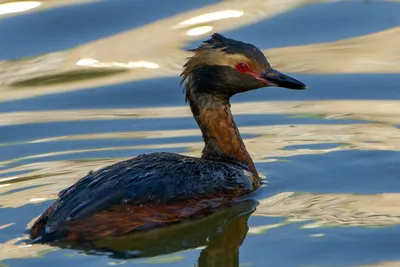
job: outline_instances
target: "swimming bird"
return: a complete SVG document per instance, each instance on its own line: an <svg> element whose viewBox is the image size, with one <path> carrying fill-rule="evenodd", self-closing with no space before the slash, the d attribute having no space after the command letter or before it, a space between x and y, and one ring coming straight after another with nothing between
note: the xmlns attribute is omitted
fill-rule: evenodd
<svg viewBox="0 0 400 267"><path fill-rule="evenodd" d="M231 39L216 33L197 48L189 50L195 54L188 59L183 68L181 83L185 86L186 100L201 131L205 145L200 158L186 156L178 154L161 152L140 155L134 158L119 162L88 174L69 187L59 192L58 198L35 222L30 231L30 237L36 242L72 241L76 242L87 241L128 234L137 231L143 231L211 214L225 205L258 189L262 183L254 163L243 142L230 110L230 99L233 95L255 89L272 86L293 89L305 89L306 85L299 81L273 69L263 53L254 45Z"/></svg>

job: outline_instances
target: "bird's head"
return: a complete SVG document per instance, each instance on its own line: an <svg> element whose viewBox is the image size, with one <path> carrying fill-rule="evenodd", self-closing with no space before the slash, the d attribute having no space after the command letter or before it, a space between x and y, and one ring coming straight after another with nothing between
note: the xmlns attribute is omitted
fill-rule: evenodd
<svg viewBox="0 0 400 267"><path fill-rule="evenodd" d="M251 44L246 43L227 38L215 32L209 40L203 42L198 48L190 50L195 54L187 60L181 75L182 82L186 81L186 98L190 100L190 95L194 89L199 93L207 93L228 98L238 93L264 87L273 86L299 90L306 89L306 85L301 82L282 73L272 68L265 56L258 48Z"/></svg>

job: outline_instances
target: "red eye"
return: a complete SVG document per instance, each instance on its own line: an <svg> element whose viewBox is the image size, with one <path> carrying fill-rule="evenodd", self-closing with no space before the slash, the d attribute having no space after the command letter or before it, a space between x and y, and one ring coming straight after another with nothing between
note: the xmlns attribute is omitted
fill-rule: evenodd
<svg viewBox="0 0 400 267"><path fill-rule="evenodd" d="M237 71L241 72L245 72L249 71L249 66L245 63L238 63L236 67Z"/></svg>

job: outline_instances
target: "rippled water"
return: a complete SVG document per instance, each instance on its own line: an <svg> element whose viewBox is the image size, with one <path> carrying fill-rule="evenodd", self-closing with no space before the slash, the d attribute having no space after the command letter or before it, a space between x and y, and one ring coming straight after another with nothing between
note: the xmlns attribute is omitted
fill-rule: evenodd
<svg viewBox="0 0 400 267"><path fill-rule="evenodd" d="M154 263L163 266L350 266L399 266L400 182L400 8L399 1L370 1L234 0L226 1L86 0L44 1L24 4L30 10L8 13L13 7L0 2L0 266L70 266L74 264L88 266L123 265L147 266ZM263 49L272 65L306 83L310 89L303 92L271 88L234 96L232 107L238 125L258 169L269 181L254 196L259 203L249 200L203 220L99 244L105 251L96 251L25 244L26 229L38 215L50 205L58 192L92 170L142 153L168 151L198 156L202 148L200 133L184 101L178 75L187 55L186 48L196 46L212 32L220 32L230 37L252 43Z"/></svg>

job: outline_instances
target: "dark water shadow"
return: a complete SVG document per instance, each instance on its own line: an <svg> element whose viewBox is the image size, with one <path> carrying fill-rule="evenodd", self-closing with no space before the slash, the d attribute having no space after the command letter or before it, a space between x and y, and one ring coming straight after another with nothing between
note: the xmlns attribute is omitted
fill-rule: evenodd
<svg viewBox="0 0 400 267"><path fill-rule="evenodd" d="M161 228L146 232L140 232L126 236L110 238L93 242L89 244L84 244L58 243L53 245L66 249L81 250L88 255L99 255L106 256L117 259L127 259L153 257L206 246L201 252L196 265L200 267L205 266L234 267L239 265L239 249L243 242L248 232L248 220L258 204L257 200L249 199L238 202L234 202L229 206L214 214L205 218L181 223L167 227Z"/></svg>

